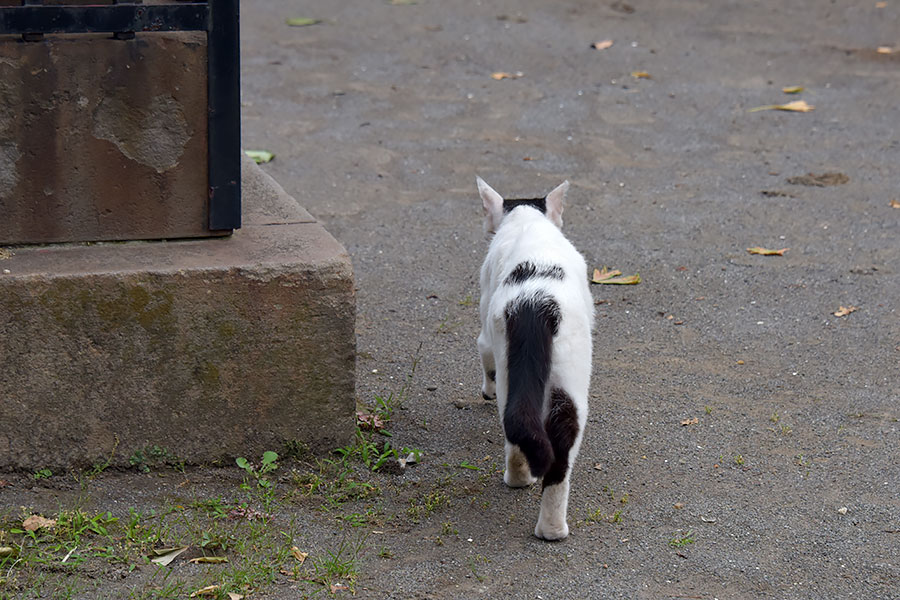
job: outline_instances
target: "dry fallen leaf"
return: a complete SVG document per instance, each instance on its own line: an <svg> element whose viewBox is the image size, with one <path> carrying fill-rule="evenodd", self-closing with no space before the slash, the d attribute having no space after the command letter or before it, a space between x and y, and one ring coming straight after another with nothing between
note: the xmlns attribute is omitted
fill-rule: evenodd
<svg viewBox="0 0 900 600"><path fill-rule="evenodd" d="M752 108L747 112L755 112L767 110L777 110L795 112L811 112L815 107L802 100L797 100L785 104L769 105Z"/></svg>
<svg viewBox="0 0 900 600"><path fill-rule="evenodd" d="M900 209L900 201L899 201L896 199L892 199L890 203L891 208L895 208Z"/></svg>
<svg viewBox="0 0 900 600"><path fill-rule="evenodd" d="M602 270L595 268L593 274L591 281L593 283L600 283L605 280L622 274L622 272L618 270L610 270L604 266Z"/></svg>
<svg viewBox="0 0 900 600"><path fill-rule="evenodd" d="M888 3L885 1L879 1L875 3L875 7L878 8L886 8Z"/></svg>
<svg viewBox="0 0 900 600"><path fill-rule="evenodd" d="M215 597L219 595L220 585L211 585L200 589L190 594L190 598L199 597Z"/></svg>
<svg viewBox="0 0 900 600"><path fill-rule="evenodd" d="M804 91L804 87L800 86L787 86L782 88L782 92L788 94L795 94Z"/></svg>
<svg viewBox="0 0 900 600"><path fill-rule="evenodd" d="M242 600L244 597L244 595L239 594L232 592L228 592L228 596L229 600Z"/></svg>
<svg viewBox="0 0 900 600"><path fill-rule="evenodd" d="M320 19L299 17L300 18L290 18L286 19L285 23L289 26L296 27L301 27L313 25L317 24L321 22Z"/></svg>
<svg viewBox="0 0 900 600"><path fill-rule="evenodd" d="M294 558L302 565L308 556L308 553L300 551L298 547L294 546L291 549L291 553Z"/></svg>
<svg viewBox="0 0 900 600"><path fill-rule="evenodd" d="M330 585L330 590L332 594L335 594L336 592L350 590L349 586L339 583L334 583Z"/></svg>
<svg viewBox="0 0 900 600"><path fill-rule="evenodd" d="M155 558L151 558L151 562L158 565L165 566L169 564L179 555L188 549L188 547L183 547L179 548L168 548L151 551Z"/></svg>
<svg viewBox="0 0 900 600"><path fill-rule="evenodd" d="M364 413L359 411L356 414L359 428L365 430L379 430L384 429L385 425L381 417L375 414Z"/></svg>
<svg viewBox="0 0 900 600"><path fill-rule="evenodd" d="M188 563L199 564L219 564L228 562L227 557L221 556L201 556L189 560Z"/></svg>
<svg viewBox="0 0 900 600"><path fill-rule="evenodd" d="M38 529L45 528L49 529L54 527L57 521L53 519L48 519L38 515L32 515L24 520L22 526L27 531L37 531Z"/></svg>
<svg viewBox="0 0 900 600"><path fill-rule="evenodd" d="M4 546L0 546L0 558L5 558L11 556L15 553L15 551L12 547Z"/></svg>
<svg viewBox="0 0 900 600"><path fill-rule="evenodd" d="M784 248L777 250L768 249L760 247L752 247L746 249L750 254L754 254L768 256L783 256L784 254L790 248Z"/></svg>
<svg viewBox="0 0 900 600"><path fill-rule="evenodd" d="M609 48L614 44L613 40L608 39L592 43L591 47L597 50L603 50Z"/></svg>
<svg viewBox="0 0 900 600"><path fill-rule="evenodd" d="M631 76L638 79L651 79L651 78L650 74L645 71L633 71L632 73L631 71Z"/></svg>
<svg viewBox="0 0 900 600"><path fill-rule="evenodd" d="M258 164L267 163L274 159L274 154L268 151L262 150L245 150L244 153Z"/></svg>
<svg viewBox="0 0 900 600"><path fill-rule="evenodd" d="M839 309L833 313L834 316L839 317L843 317L849 315L849 314L858 310L858 307L850 305L852 306L839 306Z"/></svg>
<svg viewBox="0 0 900 600"><path fill-rule="evenodd" d="M623 274L618 270L611 270L604 266L602 270L595 268L591 279L591 283L604 284L608 284L631 285L640 283L641 279L639 274L628 276L620 276Z"/></svg>
<svg viewBox="0 0 900 600"><path fill-rule="evenodd" d="M605 279L599 283L605 284L624 285L635 285L640 283L641 281L640 275L636 273L636 274L629 276L622 276Z"/></svg>
<svg viewBox="0 0 900 600"><path fill-rule="evenodd" d="M491 77L496 80L509 79L515 79L520 78L524 76L523 72L520 71L515 73L499 72L492 73Z"/></svg>
<svg viewBox="0 0 900 600"><path fill-rule="evenodd" d="M681 425L684 426L694 425L699 423L699 419L696 417L692 418L685 419L681 421Z"/></svg>
<svg viewBox="0 0 900 600"><path fill-rule="evenodd" d="M680 502L677 502L673 504L673 508L677 509L679 510L684 508L684 503Z"/></svg>
<svg viewBox="0 0 900 600"><path fill-rule="evenodd" d="M886 46L879 46L876 50L877 53L882 54L891 54L895 51L892 47Z"/></svg>

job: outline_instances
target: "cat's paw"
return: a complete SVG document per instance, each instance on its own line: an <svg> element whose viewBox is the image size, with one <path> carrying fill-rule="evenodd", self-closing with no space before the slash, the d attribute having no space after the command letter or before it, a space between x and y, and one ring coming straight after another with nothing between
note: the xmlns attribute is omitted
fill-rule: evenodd
<svg viewBox="0 0 900 600"><path fill-rule="evenodd" d="M548 541L559 541L564 539L568 536L569 532L567 523L563 522L561 524L545 524L539 521L536 526L534 531L534 535L539 538Z"/></svg>
<svg viewBox="0 0 900 600"><path fill-rule="evenodd" d="M485 400L492 400L496 399L496 391L495 386L493 382L485 382L482 387L482 395Z"/></svg>
<svg viewBox="0 0 900 600"><path fill-rule="evenodd" d="M517 488L530 486L538 480L526 468L524 471L520 469L519 470L507 468L504 473L504 482L508 487Z"/></svg>

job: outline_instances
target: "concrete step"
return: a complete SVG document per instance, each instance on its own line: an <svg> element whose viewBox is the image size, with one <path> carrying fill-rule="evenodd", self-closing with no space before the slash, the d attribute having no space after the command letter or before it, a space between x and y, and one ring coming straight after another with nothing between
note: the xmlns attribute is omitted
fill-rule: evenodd
<svg viewBox="0 0 900 600"><path fill-rule="evenodd" d="M112 465L125 465L150 447L191 464L227 460L239 455L254 457L296 441L317 449L329 449L348 442L354 428L355 300L351 262L345 249L251 160L243 166L244 227L229 237L173 241L43 245L6 248L0 263L0 468L84 467L112 456Z"/></svg>

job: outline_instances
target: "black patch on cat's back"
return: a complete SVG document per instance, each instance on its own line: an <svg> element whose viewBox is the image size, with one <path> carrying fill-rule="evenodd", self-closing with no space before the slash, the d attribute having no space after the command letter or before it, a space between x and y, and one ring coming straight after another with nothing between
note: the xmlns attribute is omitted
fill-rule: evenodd
<svg viewBox="0 0 900 600"><path fill-rule="evenodd" d="M523 306L527 307L529 313L536 319L528 325L530 336L526 336L524 340L537 339L539 329L545 326L552 336L557 335L561 316L561 310L555 299L544 293L538 293L532 298L519 301L513 300L506 307L505 314L508 337L517 320ZM512 341L511 337L508 342Z"/></svg>
<svg viewBox="0 0 900 600"><path fill-rule="evenodd" d="M530 206L538 210L543 214L546 214L546 198L535 198L531 199L503 199L503 210L505 214L520 206Z"/></svg>
<svg viewBox="0 0 900 600"><path fill-rule="evenodd" d="M504 281L505 284L510 285L520 284L527 280L535 277L555 279L560 280L564 279L564 271L562 267L558 265L543 266L539 268L533 263L529 261L524 261L516 265Z"/></svg>

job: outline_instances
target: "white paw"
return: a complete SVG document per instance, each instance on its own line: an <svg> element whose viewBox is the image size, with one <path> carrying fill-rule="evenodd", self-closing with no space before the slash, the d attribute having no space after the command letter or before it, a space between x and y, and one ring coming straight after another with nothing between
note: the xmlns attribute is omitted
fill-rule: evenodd
<svg viewBox="0 0 900 600"><path fill-rule="evenodd" d="M509 487L515 488L526 487L533 484L538 480L527 470L527 466L525 471L519 470L512 470L507 468L504 473L504 483Z"/></svg>
<svg viewBox="0 0 900 600"><path fill-rule="evenodd" d="M491 400L496 399L496 387L494 382L490 381L485 378L482 387L482 394L483 398L487 400Z"/></svg>
<svg viewBox="0 0 900 600"><path fill-rule="evenodd" d="M569 532L568 525L564 522L560 524L545 524L539 521L535 528L534 533L535 536L541 539L549 541L558 541L564 539L568 536Z"/></svg>

